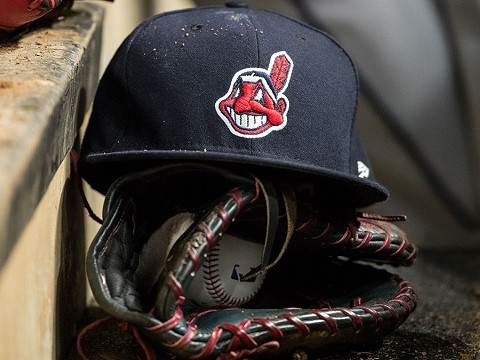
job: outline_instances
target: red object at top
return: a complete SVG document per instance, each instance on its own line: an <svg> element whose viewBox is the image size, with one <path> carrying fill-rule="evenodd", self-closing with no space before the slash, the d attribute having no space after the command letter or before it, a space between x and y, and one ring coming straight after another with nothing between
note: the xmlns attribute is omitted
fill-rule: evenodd
<svg viewBox="0 0 480 360"><path fill-rule="evenodd" d="M43 16L56 7L63 1L61 0L0 0L0 29L6 30L8 31L13 30L21 26L32 22Z"/></svg>

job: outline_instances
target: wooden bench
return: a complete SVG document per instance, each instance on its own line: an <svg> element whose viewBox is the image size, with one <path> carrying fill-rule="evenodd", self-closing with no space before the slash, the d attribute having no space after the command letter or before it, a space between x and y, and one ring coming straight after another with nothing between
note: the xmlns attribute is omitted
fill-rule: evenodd
<svg viewBox="0 0 480 360"><path fill-rule="evenodd" d="M69 156L70 149L78 149L79 130L93 97L98 80L103 8L95 4L79 2L65 19L46 27L33 30L17 41L0 45L0 284L0 359L43 359L64 358L74 339L76 324L85 309L86 283L84 270L85 232L82 204L72 171Z"/></svg>

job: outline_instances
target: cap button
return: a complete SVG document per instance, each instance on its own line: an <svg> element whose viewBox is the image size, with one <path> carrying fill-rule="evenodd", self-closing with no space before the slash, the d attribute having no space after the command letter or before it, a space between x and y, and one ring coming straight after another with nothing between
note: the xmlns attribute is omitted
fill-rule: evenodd
<svg viewBox="0 0 480 360"><path fill-rule="evenodd" d="M246 2L240 1L230 0L232 1L227 1L225 4L226 7L235 8L248 8L248 6Z"/></svg>

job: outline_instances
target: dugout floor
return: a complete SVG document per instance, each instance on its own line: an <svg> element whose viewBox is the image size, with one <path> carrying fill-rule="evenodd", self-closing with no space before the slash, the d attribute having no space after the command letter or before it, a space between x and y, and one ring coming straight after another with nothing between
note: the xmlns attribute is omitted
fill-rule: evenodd
<svg viewBox="0 0 480 360"><path fill-rule="evenodd" d="M419 296L418 306L416 310L399 329L387 337L379 344L373 347L353 349L316 355L304 356L297 355L294 360L408 360L416 359L435 360L480 360L480 250L470 251L463 250L457 251L449 250L435 251L423 249L419 255L417 262L410 268L391 269L413 284ZM136 359L144 359L143 351L130 332L121 330L116 322L106 321L92 330L84 337L83 348L90 360L101 359L105 360ZM94 320L105 316L100 309L93 307L88 309L85 317L79 325L79 329ZM73 345L67 360L81 359ZM168 356L160 354L157 359L172 359Z"/></svg>

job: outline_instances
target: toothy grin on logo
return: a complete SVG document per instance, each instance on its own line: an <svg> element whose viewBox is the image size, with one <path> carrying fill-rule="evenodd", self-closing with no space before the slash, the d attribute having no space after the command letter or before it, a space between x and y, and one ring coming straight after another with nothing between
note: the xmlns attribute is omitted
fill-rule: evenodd
<svg viewBox="0 0 480 360"><path fill-rule="evenodd" d="M267 122L267 117L268 116L264 115L238 114L235 111L232 107L228 106L226 108L231 118L235 123L238 127L247 130L254 130L264 126Z"/></svg>

